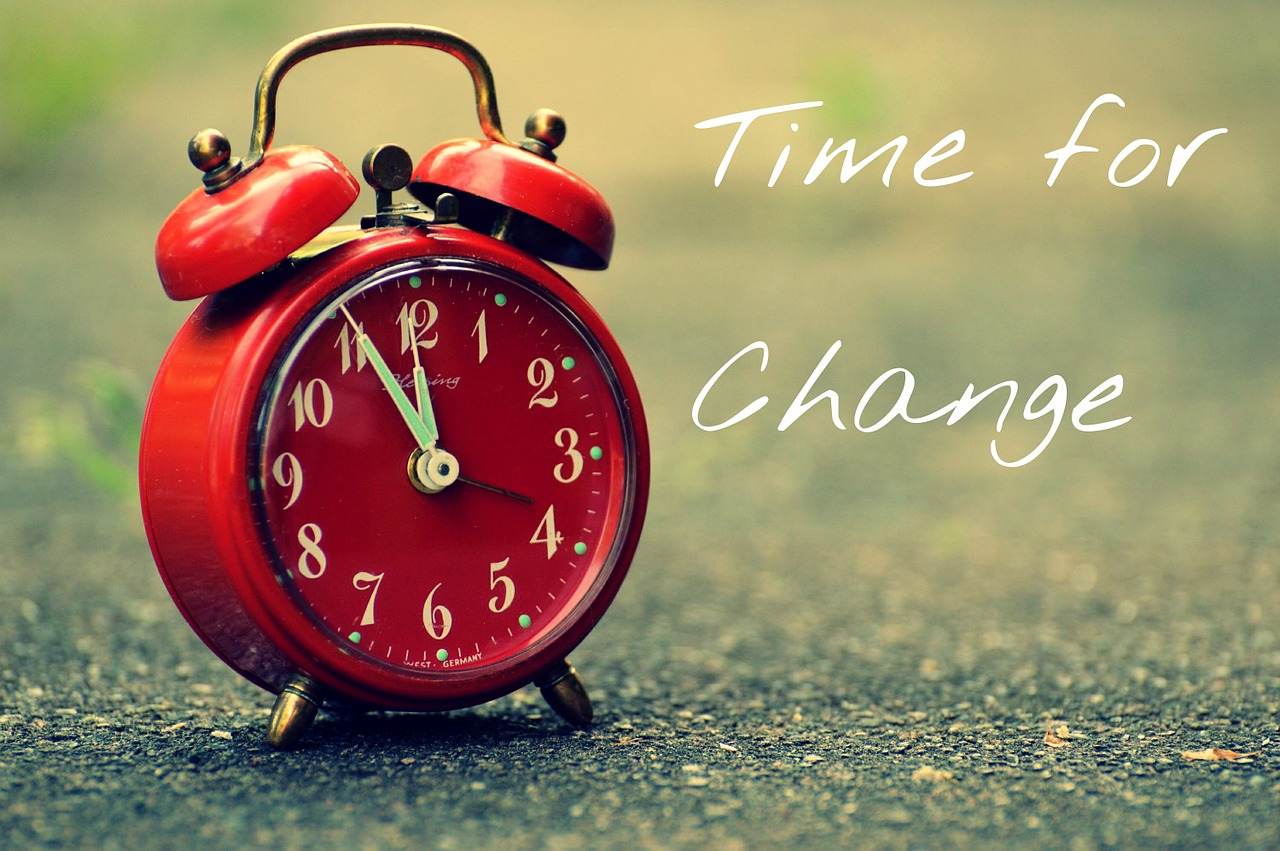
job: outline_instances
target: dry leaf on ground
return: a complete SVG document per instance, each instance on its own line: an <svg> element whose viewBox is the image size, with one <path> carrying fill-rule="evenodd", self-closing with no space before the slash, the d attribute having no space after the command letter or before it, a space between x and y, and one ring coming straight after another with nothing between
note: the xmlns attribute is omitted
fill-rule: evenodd
<svg viewBox="0 0 1280 851"><path fill-rule="evenodd" d="M1046 731L1044 739L1044 744L1053 748L1062 748L1070 745L1072 736L1067 725L1063 724L1056 727L1052 727Z"/></svg>
<svg viewBox="0 0 1280 851"><path fill-rule="evenodd" d="M1222 748L1211 748L1199 751L1185 751L1181 754L1186 760L1221 761L1240 761L1257 755L1261 752L1240 753Z"/></svg>

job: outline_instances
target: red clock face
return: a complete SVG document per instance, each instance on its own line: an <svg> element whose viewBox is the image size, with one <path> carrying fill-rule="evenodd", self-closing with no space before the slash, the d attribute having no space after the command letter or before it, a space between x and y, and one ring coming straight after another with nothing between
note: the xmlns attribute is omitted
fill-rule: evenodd
<svg viewBox="0 0 1280 851"><path fill-rule="evenodd" d="M283 351L259 402L256 444L251 450L250 488L268 556L283 587L337 648L366 662L431 679L481 670L532 653L578 617L606 584L624 541L635 487L635 445L618 378L589 330L548 291L511 272L468 260L404 261L362 277L324 303Z"/></svg>

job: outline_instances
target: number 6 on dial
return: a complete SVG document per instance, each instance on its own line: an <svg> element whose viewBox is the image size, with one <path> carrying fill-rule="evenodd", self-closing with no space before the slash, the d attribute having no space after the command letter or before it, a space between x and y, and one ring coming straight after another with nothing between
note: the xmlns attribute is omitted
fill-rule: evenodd
<svg viewBox="0 0 1280 851"><path fill-rule="evenodd" d="M441 640L448 636L452 626L453 620L451 612L445 606L433 604L434 594L440 589L442 583L437 583L428 594L422 610L422 622L428 633L434 639Z"/></svg>

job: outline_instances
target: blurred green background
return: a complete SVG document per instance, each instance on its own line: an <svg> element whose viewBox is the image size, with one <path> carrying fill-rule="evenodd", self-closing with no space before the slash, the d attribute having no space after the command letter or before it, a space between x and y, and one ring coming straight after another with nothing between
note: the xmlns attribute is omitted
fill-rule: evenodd
<svg viewBox="0 0 1280 851"><path fill-rule="evenodd" d="M359 20L420 19L467 34L490 58L509 127L538 105L555 105L570 121L562 161L604 191L620 224L614 268L571 276L611 321L636 367L648 404L655 446L654 533L711 545L743 524L794 548L813 535L954 549L1084 547L1100 530L1154 547L1225 546L1267 533L1275 475L1277 202L1272 91L1277 72L1276 13L1270 4L1080 4L1070 7L985 2L944 10L929 4L806 3L784 13L765 3L530 7L506 2L457 8L379 1L360 8ZM216 125L245 147L253 86L266 56L298 33L355 20L343 4L208 3L199 10L140 0L105 7L59 2L0 6L0 364L0 519L72 510L110 512L130 499L138 404L171 333L190 306L167 303L156 284L150 253L155 230L197 180L182 147L193 130ZM445 137L476 134L465 73L447 56L400 48L328 55L294 70L282 91L278 143L307 141L355 163L370 144L392 140L419 152ZM835 431L821 406L780 435L776 421L820 355L838 338L845 345L824 380L841 394L846 423L865 385L892 366L913 370L921 412L953 399L965 386L1015 379L1024 387L1002 442L1011 449L1038 441L1042 426L1020 427L1022 400L1046 375L1063 374L1075 400L1109 375L1123 374L1127 388L1110 410L1134 420L1119 430L1086 436L1064 427L1042 457L1018 471L999 469L987 452L1000 402L989 402L956 426L895 424L873 435ZM694 429L689 412L696 393L724 359L756 339L772 347L766 375L743 363L718 390L722 414L764 391L775 400L766 413L715 435ZM874 166L843 186L832 169L811 187L801 179L824 140L857 138L863 154L902 133L910 143L887 189ZM826 106L752 127L721 187L711 184L732 129L693 130L695 122L740 110L820 98ZM966 130L967 149L948 164L976 175L959 185L922 189L910 177L913 160L952 129ZM1087 104L1112 91L1129 105L1098 109L1084 139L1103 152L1074 158L1051 190L1044 152L1062 146ZM1107 163L1129 140L1146 137L1158 141L1163 155L1151 179L1125 190L1107 183ZM1197 152L1173 189L1163 183L1173 147L1217 126L1230 129ZM775 188L765 186L773 160L786 143L793 158Z"/></svg>

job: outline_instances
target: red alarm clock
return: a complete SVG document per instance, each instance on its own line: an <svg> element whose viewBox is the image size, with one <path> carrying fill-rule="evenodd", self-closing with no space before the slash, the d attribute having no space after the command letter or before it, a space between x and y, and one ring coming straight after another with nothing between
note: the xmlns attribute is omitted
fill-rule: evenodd
<svg viewBox="0 0 1280 851"><path fill-rule="evenodd" d="M607 266L614 236L612 214L596 190L554 162L565 124L549 109L533 114L519 145L502 135L490 69L475 48L452 32L412 25L377 25L326 30L297 40L273 56L259 79L251 146L240 160L217 130L197 133L188 151L205 180L167 219L157 241L157 263L164 290L174 299L204 298L175 338L155 378L143 426L139 468L143 517L157 566L178 608L205 643L239 674L278 695L267 735L273 746L292 746L323 704L411 711L444 710L478 704L536 682L551 705L572 724L589 723L592 705L567 656L597 622L619 589L640 537L648 489L648 444L639 394L621 351L595 309L544 260L588 269ZM416 163L395 145L374 147L362 165L378 206L359 226L330 227L358 196L358 183L337 158L311 146L272 147L277 89L285 72L308 56L345 47L396 44L442 49L459 59L472 75L483 139L445 141ZM393 202L392 194L405 187L421 205Z"/></svg>

